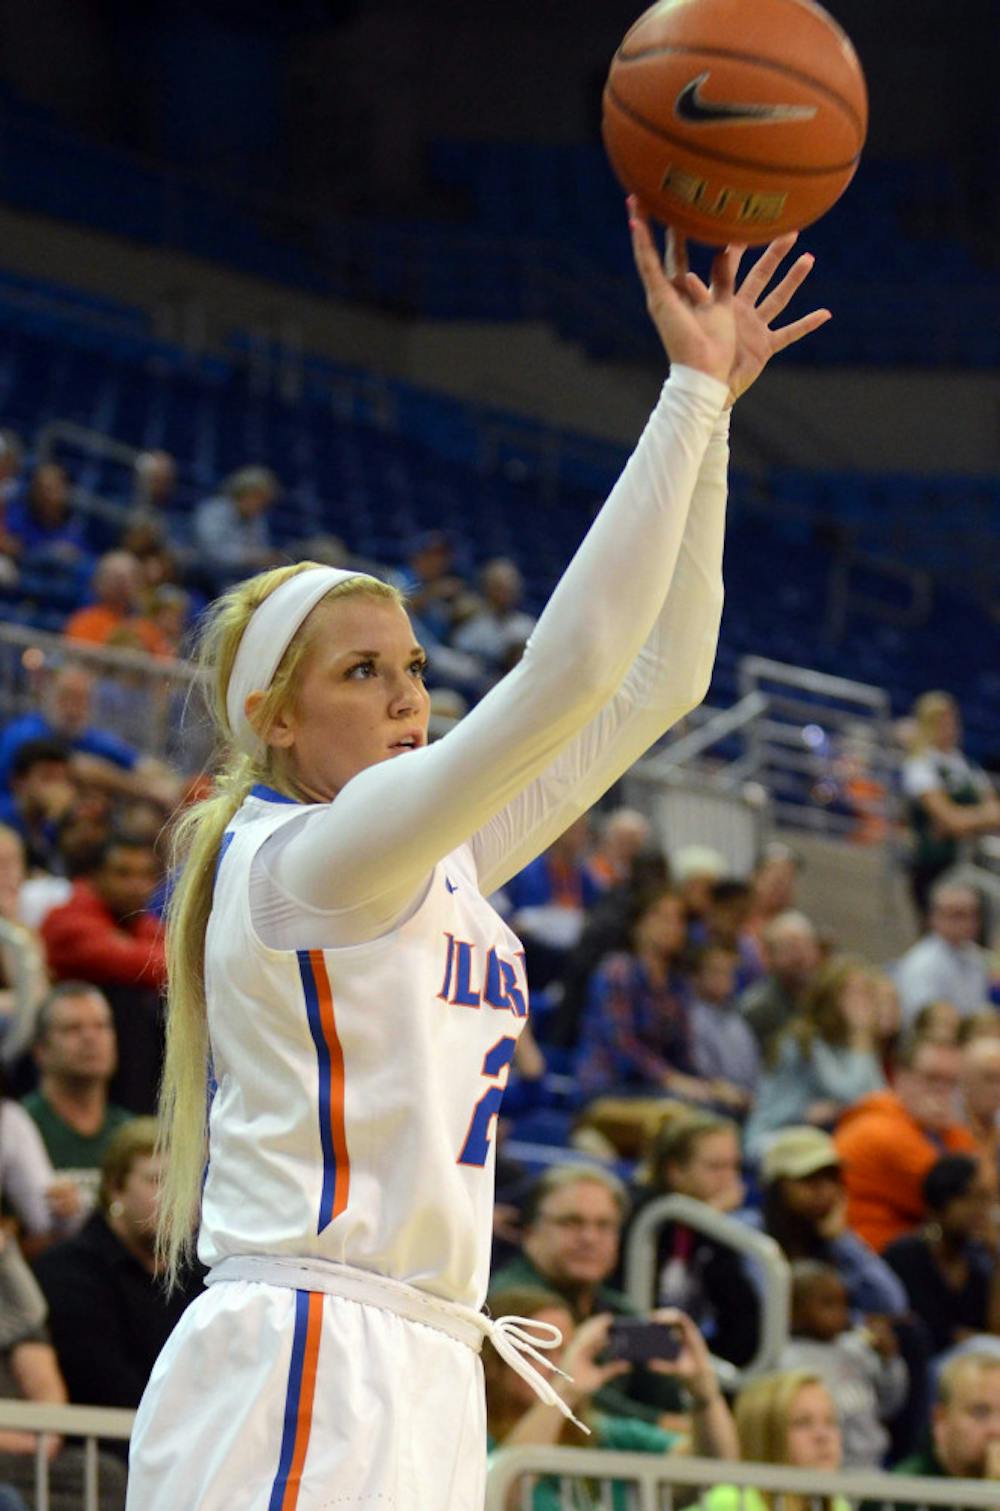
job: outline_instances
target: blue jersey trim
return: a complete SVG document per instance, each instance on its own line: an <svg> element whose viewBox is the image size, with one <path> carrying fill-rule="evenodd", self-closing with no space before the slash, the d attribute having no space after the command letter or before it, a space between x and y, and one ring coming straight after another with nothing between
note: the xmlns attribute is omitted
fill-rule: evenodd
<svg viewBox="0 0 1000 1511"><path fill-rule="evenodd" d="M297 1290L293 1340L283 1419L283 1432L277 1472L272 1487L268 1511L282 1511L296 1442L309 1314L309 1293Z"/></svg>
<svg viewBox="0 0 1000 1511"><path fill-rule="evenodd" d="M250 796L270 802L301 806L298 800L287 796L271 786L264 784L256 784L251 788Z"/></svg>

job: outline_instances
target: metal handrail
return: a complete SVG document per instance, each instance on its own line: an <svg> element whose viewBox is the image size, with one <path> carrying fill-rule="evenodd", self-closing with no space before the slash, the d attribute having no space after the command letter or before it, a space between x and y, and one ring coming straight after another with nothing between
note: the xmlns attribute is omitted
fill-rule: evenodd
<svg viewBox="0 0 1000 1511"><path fill-rule="evenodd" d="M802 1497L810 1505L839 1496L858 1506L865 1501L888 1507L900 1503L923 1507L959 1507L977 1511L995 1511L998 1495L996 1482L953 1478L929 1478L875 1471L817 1471L770 1464L732 1462L675 1455L639 1454L580 1448L546 1447L501 1448L492 1458L487 1483L485 1511L508 1511L510 1492L525 1476L626 1482L638 1490L638 1511L673 1511L675 1488L709 1489L722 1484Z"/></svg>
<svg viewBox="0 0 1000 1511"><path fill-rule="evenodd" d="M754 690L755 679L773 678L829 698L839 698L869 706L876 712L888 715L890 711L890 701L887 693L882 689L872 685L800 667L755 655L742 657L739 666L739 685L744 695Z"/></svg>
<svg viewBox="0 0 1000 1511"><path fill-rule="evenodd" d="M698 728L672 742L636 766L631 775L654 781L669 776L675 768L703 755L722 739L735 732L747 728L767 710L768 698L757 690L747 694L728 709L714 713Z"/></svg>
<svg viewBox="0 0 1000 1511"><path fill-rule="evenodd" d="M764 1271L764 1283L759 1287L762 1305L760 1337L755 1355L741 1371L725 1360L715 1360L726 1385L775 1368L788 1340L790 1305L790 1265L774 1239L687 1196L672 1193L650 1203L640 1213L631 1228L624 1256L625 1288L630 1300L642 1311L648 1311L656 1290L656 1254L658 1233L666 1222L676 1221L749 1258Z"/></svg>
<svg viewBox="0 0 1000 1511"><path fill-rule="evenodd" d="M84 1438L83 1496L81 1511L99 1511L98 1440L129 1441L136 1414L132 1410L34 1402L0 1398L0 1429L38 1434L35 1457L34 1511L50 1511L48 1444L51 1436Z"/></svg>

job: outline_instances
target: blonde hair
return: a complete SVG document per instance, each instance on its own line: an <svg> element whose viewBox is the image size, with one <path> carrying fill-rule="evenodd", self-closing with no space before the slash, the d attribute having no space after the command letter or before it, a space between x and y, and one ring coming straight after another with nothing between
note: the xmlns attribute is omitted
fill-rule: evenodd
<svg viewBox="0 0 1000 1511"><path fill-rule="evenodd" d="M940 690L934 690L923 693L914 703L912 712L915 728L910 752L915 754L932 746L936 737L937 722L943 712L954 711L957 715L958 707L955 699L947 692Z"/></svg>
<svg viewBox="0 0 1000 1511"><path fill-rule="evenodd" d="M768 1374L755 1379L739 1393L734 1408L734 1416L740 1447L741 1459L746 1462L780 1464L788 1464L788 1432L795 1398L804 1386L817 1385L826 1390L827 1386L819 1375L806 1369ZM806 1505L805 1497L782 1495L786 1511L798 1511ZM825 1498L809 1498L810 1507L818 1500L826 1511L830 1511L830 1500ZM770 1508L774 1505L774 1493L761 1490L761 1496Z"/></svg>
<svg viewBox="0 0 1000 1511"><path fill-rule="evenodd" d="M256 782L266 782L290 797L299 796L283 753L268 747L260 760L235 750L226 710L226 694L240 642L255 609L288 579L317 565L308 561L265 571L234 586L210 606L201 630L197 659L204 674L205 695L223 754L212 795L186 812L173 830L172 867L178 878L168 909L167 940L168 1000L165 1060L159 1102L160 1144L170 1155L165 1161L157 1236L157 1259L172 1286L192 1252L207 1151L207 1122L210 1057L204 977L205 936L212 903L216 865L224 832ZM264 740L279 715L293 706L302 665L313 639L316 624L311 613L292 639L254 716L254 727ZM335 585L320 603L361 595L403 604L403 597L392 585L361 575Z"/></svg>

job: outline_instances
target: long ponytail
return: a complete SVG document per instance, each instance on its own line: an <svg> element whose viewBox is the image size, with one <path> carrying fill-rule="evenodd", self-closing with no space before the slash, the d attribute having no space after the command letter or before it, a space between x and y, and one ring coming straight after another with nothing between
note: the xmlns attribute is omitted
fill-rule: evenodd
<svg viewBox="0 0 1000 1511"><path fill-rule="evenodd" d="M224 752L228 752L215 778L213 795L191 808L175 825L172 872L177 878L167 912L168 997L165 1058L159 1103L160 1146L165 1154L157 1233L157 1262L172 1288L193 1251L207 1154L210 1049L205 986L205 940L223 834L256 782L264 781L296 797L280 752L269 750L260 763L234 750L226 712L226 691L240 641L255 608L287 579L316 565L307 561L262 573L237 585L211 605L200 639L198 659L204 673L206 699ZM293 699L300 666L311 640L303 625L284 654L254 721L262 737ZM359 594L403 602L395 587L361 576L335 586L322 602Z"/></svg>

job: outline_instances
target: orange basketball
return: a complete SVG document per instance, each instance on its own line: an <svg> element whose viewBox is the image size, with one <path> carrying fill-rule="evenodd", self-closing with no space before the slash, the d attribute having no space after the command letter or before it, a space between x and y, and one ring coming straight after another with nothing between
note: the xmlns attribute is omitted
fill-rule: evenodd
<svg viewBox="0 0 1000 1511"><path fill-rule="evenodd" d="M611 162L624 187L638 194L652 215L695 238L716 245L734 241L757 244L815 221L840 197L856 170L867 129L867 93L863 74L852 44L840 26L814 0L659 0L630 28L614 58L604 92L603 137Z"/></svg>

